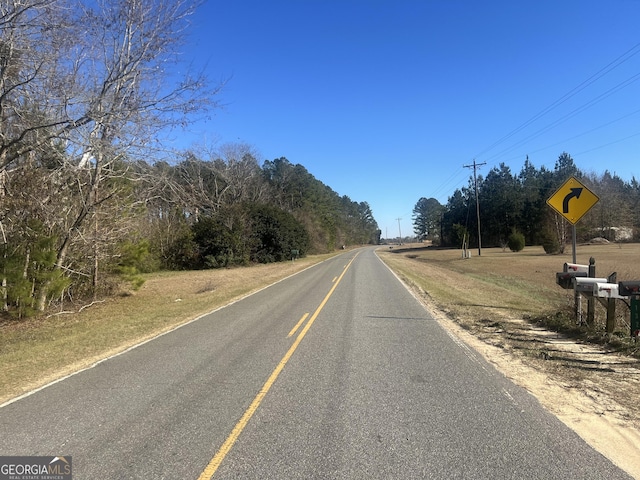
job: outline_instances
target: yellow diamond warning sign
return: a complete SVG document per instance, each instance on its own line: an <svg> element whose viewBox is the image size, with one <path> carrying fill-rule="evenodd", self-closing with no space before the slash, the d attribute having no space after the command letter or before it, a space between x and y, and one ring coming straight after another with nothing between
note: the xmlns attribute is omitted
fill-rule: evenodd
<svg viewBox="0 0 640 480"><path fill-rule="evenodd" d="M599 201L599 197L578 180L574 177L570 177L547 201L547 204L568 220L572 224L576 223Z"/></svg>

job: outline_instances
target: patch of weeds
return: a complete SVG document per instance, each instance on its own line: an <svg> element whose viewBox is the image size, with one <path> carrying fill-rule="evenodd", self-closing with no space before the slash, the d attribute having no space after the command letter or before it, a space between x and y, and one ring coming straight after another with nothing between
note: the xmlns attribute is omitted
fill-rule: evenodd
<svg viewBox="0 0 640 480"><path fill-rule="evenodd" d="M629 356L640 359L640 343L636 341L636 339L629 336L624 332L617 331L605 337L604 344L607 348L613 351L622 353Z"/></svg>
<svg viewBox="0 0 640 480"><path fill-rule="evenodd" d="M640 344L630 337L626 331L617 330L610 334L607 333L602 325L589 326L576 324L572 311L565 310L534 317L522 317L528 322L562 334L566 336L583 342L602 346L610 351L619 353L640 359Z"/></svg>
<svg viewBox="0 0 640 480"><path fill-rule="evenodd" d="M528 346L520 344L515 344L517 345L512 345L513 350L518 352L521 356L532 358L541 358L541 354L539 349L531 348Z"/></svg>
<svg viewBox="0 0 640 480"><path fill-rule="evenodd" d="M546 345L548 343L544 340L536 337L526 333L511 332L507 332L507 338L515 342L530 344Z"/></svg>
<svg viewBox="0 0 640 480"><path fill-rule="evenodd" d="M197 294L208 293L213 291L217 288L211 280L204 285L196 292Z"/></svg>
<svg viewBox="0 0 640 480"><path fill-rule="evenodd" d="M472 331L472 325L466 323L460 322L458 322L458 323L462 329L469 331Z"/></svg>
<svg viewBox="0 0 640 480"><path fill-rule="evenodd" d="M549 360L553 359L553 355L549 351L545 350L540 350L538 353L538 355L541 359L545 360Z"/></svg>
<svg viewBox="0 0 640 480"><path fill-rule="evenodd" d="M490 328L494 328L498 330L504 330L505 328L504 324L501 322L499 322L490 318L483 318L479 320L477 320L477 323L479 323L481 327Z"/></svg>
<svg viewBox="0 0 640 480"><path fill-rule="evenodd" d="M538 316L526 317L524 319L531 323L545 328L554 331L576 338L580 338L584 337L586 327L577 325L573 317L573 313L569 313L568 311L559 311Z"/></svg>

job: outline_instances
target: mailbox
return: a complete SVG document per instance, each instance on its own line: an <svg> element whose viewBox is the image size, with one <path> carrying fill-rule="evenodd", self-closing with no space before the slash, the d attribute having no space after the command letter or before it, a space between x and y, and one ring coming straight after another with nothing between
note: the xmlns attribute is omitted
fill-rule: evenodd
<svg viewBox="0 0 640 480"><path fill-rule="evenodd" d="M568 263L564 263L564 272L583 272L587 275L589 270L589 265L578 264Z"/></svg>
<svg viewBox="0 0 640 480"><path fill-rule="evenodd" d="M573 279L574 288L576 292L591 294L593 294L594 290L594 285L598 283L607 283L607 279L598 277L593 278L591 277L577 277Z"/></svg>
<svg viewBox="0 0 640 480"><path fill-rule="evenodd" d="M632 296L636 296L640 295L640 280L636 281L622 281L618 283L619 287L619 295L627 297Z"/></svg>
<svg viewBox="0 0 640 480"><path fill-rule="evenodd" d="M556 283L560 286L565 289L569 289L573 288L573 282L576 277L587 277L587 273L582 271L566 271L564 272L560 272L556 273Z"/></svg>
<svg viewBox="0 0 640 480"><path fill-rule="evenodd" d="M619 285L615 283L604 283L596 282L593 286L593 296L601 298L612 298L617 299L624 298L619 293Z"/></svg>

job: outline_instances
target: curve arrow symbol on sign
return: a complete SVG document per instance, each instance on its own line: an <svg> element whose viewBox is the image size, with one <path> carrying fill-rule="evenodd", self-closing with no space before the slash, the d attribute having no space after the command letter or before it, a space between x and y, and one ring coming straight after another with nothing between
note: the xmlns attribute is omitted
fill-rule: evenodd
<svg viewBox="0 0 640 480"><path fill-rule="evenodd" d="M566 213L565 214L569 212L569 203L570 199L575 198L579 198L582 192L583 188L571 188L571 192L565 196L565 197L563 201L563 213Z"/></svg>
<svg viewBox="0 0 640 480"><path fill-rule="evenodd" d="M547 199L547 204L557 213L562 216L573 225L578 221L599 201L599 197L586 186L573 176L566 181Z"/></svg>

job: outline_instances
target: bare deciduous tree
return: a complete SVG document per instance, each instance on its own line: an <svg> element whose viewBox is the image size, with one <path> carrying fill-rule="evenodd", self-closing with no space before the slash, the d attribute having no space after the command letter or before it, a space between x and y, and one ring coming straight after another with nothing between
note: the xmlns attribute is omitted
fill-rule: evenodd
<svg viewBox="0 0 640 480"><path fill-rule="evenodd" d="M79 238L100 238L96 232L102 228L95 214L99 208L105 208L127 188L124 179L131 177L130 163L137 158L148 158L159 146L162 132L185 125L195 112L203 112L216 105L214 97L222 85L211 87L202 75L177 74L177 65L181 65L180 49L191 16L200 3L188 0L100 0L89 2L78 0L0 0L0 172L16 169L28 159L40 164L51 149L62 149L62 155L55 164L48 166L73 177L73 190L65 189L65 198L56 198L62 214L56 216L57 243L55 269L64 269L71 246ZM46 292L44 288L37 302L39 310L45 307ZM112 225L104 225L106 231L113 231ZM103 213L99 218L111 218Z"/></svg>

